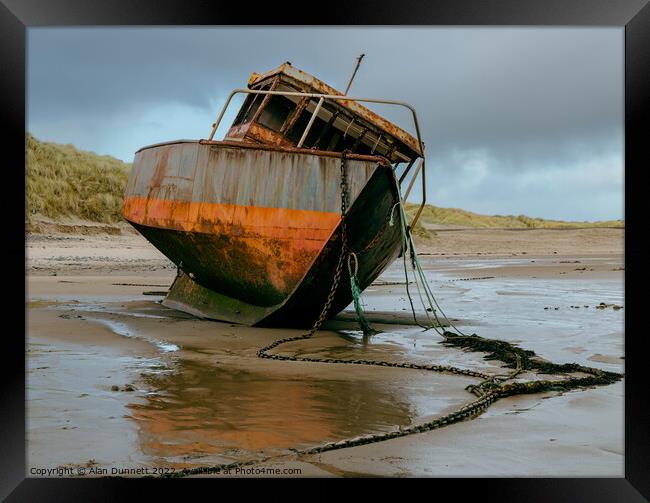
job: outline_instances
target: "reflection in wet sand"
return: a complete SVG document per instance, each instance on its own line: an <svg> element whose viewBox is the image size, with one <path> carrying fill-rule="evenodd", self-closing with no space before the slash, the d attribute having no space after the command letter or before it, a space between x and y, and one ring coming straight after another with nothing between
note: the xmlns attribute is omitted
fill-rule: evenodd
<svg viewBox="0 0 650 503"><path fill-rule="evenodd" d="M312 380L300 377L271 376L239 370L207 366L193 361L181 360L175 372L165 375L142 375L147 387L159 391L148 395L145 404L131 404L132 418L138 423L141 448L144 454L170 464L219 463L241 458L244 453L248 458L285 453L290 448L297 449L376 431L387 431L397 426L410 425L413 414L407 402L369 382L342 380Z"/></svg>

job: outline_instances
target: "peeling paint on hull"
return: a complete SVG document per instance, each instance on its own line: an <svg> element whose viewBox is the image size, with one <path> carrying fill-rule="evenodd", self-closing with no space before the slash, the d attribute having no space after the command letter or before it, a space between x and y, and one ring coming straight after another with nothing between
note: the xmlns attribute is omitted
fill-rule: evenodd
<svg viewBox="0 0 650 503"><path fill-rule="evenodd" d="M258 146L254 149L225 142L202 143L181 141L138 150L126 190L124 216L142 234L186 273L177 279L165 302L172 307L206 317L248 324L279 325L309 324L316 317L329 290L340 247L340 156L300 149L286 149ZM360 250L375 238L375 246L360 255L360 282L363 289L396 257L400 249L398 226L386 227L387 214L398 199L395 181L390 167L378 157L355 156L347 162L351 206L347 219L349 241L353 250ZM351 300L348 278L344 278L335 298L334 311L342 310ZM380 240L374 237L381 230Z"/></svg>

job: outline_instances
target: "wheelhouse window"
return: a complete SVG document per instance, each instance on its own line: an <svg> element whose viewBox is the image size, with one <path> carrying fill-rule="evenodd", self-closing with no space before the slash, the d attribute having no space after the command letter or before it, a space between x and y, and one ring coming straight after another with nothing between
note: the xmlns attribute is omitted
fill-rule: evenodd
<svg viewBox="0 0 650 503"><path fill-rule="evenodd" d="M336 108L329 104L324 104L318 117L316 117L303 145L306 148L318 148L324 150L335 150L341 134L333 127L333 123L337 116ZM311 118L317 102L312 100L296 120L291 129L286 132L286 137L296 145L302 136Z"/></svg>
<svg viewBox="0 0 650 503"><path fill-rule="evenodd" d="M263 96L255 94L249 94L244 102L236 119L232 125L239 125L250 121L259 107L263 98Z"/></svg>
<svg viewBox="0 0 650 503"><path fill-rule="evenodd" d="M260 94L248 94L239 112L237 117L233 123L234 126L246 123L252 120L264 99L264 95ZM261 88L261 90L269 90L271 85L266 85Z"/></svg>
<svg viewBox="0 0 650 503"><path fill-rule="evenodd" d="M257 121L260 124L274 131L279 132L287 119L296 106L294 103L284 96L274 95L269 98L268 103L261 112Z"/></svg>

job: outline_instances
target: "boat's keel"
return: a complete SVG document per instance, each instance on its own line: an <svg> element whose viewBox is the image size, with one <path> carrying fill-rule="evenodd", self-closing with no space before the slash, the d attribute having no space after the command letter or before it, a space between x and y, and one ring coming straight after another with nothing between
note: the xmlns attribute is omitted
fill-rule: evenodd
<svg viewBox="0 0 650 503"><path fill-rule="evenodd" d="M215 292L198 284L185 273L180 271L173 283L166 297L162 302L163 306L185 312L200 318L218 320L248 325L255 325L275 310L276 306L267 307L252 305L225 295Z"/></svg>

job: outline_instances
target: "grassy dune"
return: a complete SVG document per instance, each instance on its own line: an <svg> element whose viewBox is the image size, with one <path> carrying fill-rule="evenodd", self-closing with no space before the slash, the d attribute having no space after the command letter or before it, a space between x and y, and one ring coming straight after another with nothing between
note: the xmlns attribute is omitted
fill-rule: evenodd
<svg viewBox="0 0 650 503"><path fill-rule="evenodd" d="M28 223L37 214L56 219L63 217L75 217L96 222L113 223L120 221L123 195L131 165L109 156L102 156L89 152L80 151L73 146L42 142L27 134L26 139L26 173L27 219Z"/></svg>
<svg viewBox="0 0 650 503"><path fill-rule="evenodd" d="M26 138L26 154L27 220L38 214L55 219L63 217L73 217L103 223L113 223L121 221L122 198L131 165L109 156L102 156L89 152L80 151L73 146L42 142L28 134ZM453 208L443 208L427 205L424 209L418 225L414 233L423 238L431 236L431 231L426 228L427 224L450 225L477 228L573 228L596 227L625 227L622 220L591 222L572 222L548 220L523 216L489 216ZM406 212L412 217L418 209L417 205L407 204Z"/></svg>
<svg viewBox="0 0 650 503"><path fill-rule="evenodd" d="M422 212L418 224L420 228L420 222L424 224L424 228L416 229L416 233L425 238L427 233L426 225L431 224L478 228L492 228L533 229L558 229L611 227L624 228L624 220L595 221L597 222L547 220L539 218L532 218L524 215L512 216L495 215L491 216L479 214L456 208L444 208L426 205ZM417 211L418 205L407 203L406 211L408 215L413 216Z"/></svg>

